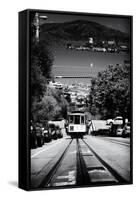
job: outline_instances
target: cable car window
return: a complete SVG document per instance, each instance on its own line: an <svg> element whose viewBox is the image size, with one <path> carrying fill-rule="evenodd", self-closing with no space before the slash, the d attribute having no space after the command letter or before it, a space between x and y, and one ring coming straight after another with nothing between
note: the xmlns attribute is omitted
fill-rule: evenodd
<svg viewBox="0 0 136 200"><path fill-rule="evenodd" d="M80 116L76 115L75 116L75 124L80 124Z"/></svg>
<svg viewBox="0 0 136 200"><path fill-rule="evenodd" d="M84 116L81 116L81 124L84 124Z"/></svg>
<svg viewBox="0 0 136 200"><path fill-rule="evenodd" d="M74 123L74 117L75 116L71 115L69 117L69 123Z"/></svg>

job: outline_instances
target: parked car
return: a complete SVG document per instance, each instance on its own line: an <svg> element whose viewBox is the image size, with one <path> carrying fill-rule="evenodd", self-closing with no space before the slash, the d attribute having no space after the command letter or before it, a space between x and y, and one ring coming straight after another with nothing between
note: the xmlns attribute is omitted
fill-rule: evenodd
<svg viewBox="0 0 136 200"><path fill-rule="evenodd" d="M51 139L52 139L56 140L57 138L56 128L55 124L49 124L49 134L51 135Z"/></svg>
<svg viewBox="0 0 136 200"><path fill-rule="evenodd" d="M121 126L117 128L116 133L117 136L122 136L122 134L123 130Z"/></svg>
<svg viewBox="0 0 136 200"><path fill-rule="evenodd" d="M113 125L111 124L118 125L122 125L123 123L123 118L120 116L115 117L117 118L111 119L107 119L106 124L107 125Z"/></svg>
<svg viewBox="0 0 136 200"><path fill-rule="evenodd" d="M116 125L123 125L123 118L120 116L119 116L114 119L113 120L113 124Z"/></svg>
<svg viewBox="0 0 136 200"><path fill-rule="evenodd" d="M123 45L121 46L120 47L120 51L125 52L129 52L129 48L127 46Z"/></svg>
<svg viewBox="0 0 136 200"><path fill-rule="evenodd" d="M93 47L93 49L91 49L95 52L106 52L106 48L100 47Z"/></svg>
<svg viewBox="0 0 136 200"><path fill-rule="evenodd" d="M44 142L46 143L51 141L52 139L52 137L50 133L49 134L49 130L47 126L46 129L45 127L43 132L44 138Z"/></svg>
<svg viewBox="0 0 136 200"><path fill-rule="evenodd" d="M33 148L37 148L37 140L36 136L33 125L31 125L30 128L30 147Z"/></svg>
<svg viewBox="0 0 136 200"><path fill-rule="evenodd" d="M122 137L125 137L130 136L130 126L131 126L130 122L127 122L124 126L122 132Z"/></svg>
<svg viewBox="0 0 136 200"><path fill-rule="evenodd" d="M61 129L59 126L56 126L56 130L57 138L62 138L63 136Z"/></svg>
<svg viewBox="0 0 136 200"><path fill-rule="evenodd" d="M107 48L107 52L112 53L117 53L115 52L119 53L119 49L118 49L114 47L115 48L109 47Z"/></svg>
<svg viewBox="0 0 136 200"><path fill-rule="evenodd" d="M44 143L44 140L43 131L41 127L37 127L36 126L35 131L37 142L37 146L41 147Z"/></svg>
<svg viewBox="0 0 136 200"><path fill-rule="evenodd" d="M65 123L64 127L65 125L65 130L68 136L68 121L66 119Z"/></svg>

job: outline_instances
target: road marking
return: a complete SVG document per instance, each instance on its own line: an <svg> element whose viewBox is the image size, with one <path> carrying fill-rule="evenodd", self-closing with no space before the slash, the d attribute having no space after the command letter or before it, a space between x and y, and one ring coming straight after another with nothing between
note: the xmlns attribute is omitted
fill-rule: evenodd
<svg viewBox="0 0 136 200"><path fill-rule="evenodd" d="M47 147L47 146L43 149L39 151L30 157L33 158L46 150L48 150L54 146L55 146L62 142L62 140L60 141L55 143L50 146Z"/></svg>

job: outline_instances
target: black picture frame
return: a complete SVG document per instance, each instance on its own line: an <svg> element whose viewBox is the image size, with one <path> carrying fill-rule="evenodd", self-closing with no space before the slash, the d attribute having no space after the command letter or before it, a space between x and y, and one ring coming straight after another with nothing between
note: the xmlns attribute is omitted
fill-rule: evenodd
<svg viewBox="0 0 136 200"><path fill-rule="evenodd" d="M133 16L127 15L121 15L90 13L71 12L61 11L38 10L36 9L29 9L19 12L19 159L19 182L18 187L28 191L39 190L55 189L74 188L84 187L120 185L133 184ZM101 182L96 182L89 184L85 181L85 184L63 185L57 186L53 185L53 186L46 187L46 180L51 178L51 174L55 171L49 171L49 173L39 181L39 186L33 187L31 175L31 169L32 165L31 160L31 140L30 136L31 128L31 115L32 111L31 107L32 103L31 73L32 67L31 68L32 62L32 39L36 43L40 39L32 34L36 34L36 28L32 33L32 14L35 18L36 12L39 15L44 15L55 16L54 18L55 23L51 21L47 24L59 23L59 19L61 24L66 22L64 20L65 16L69 16L67 21L72 21L72 16L74 21L78 15L77 20L83 19L83 20L87 20L88 17L96 19L97 18L96 22L99 23L99 17L101 24L103 20L103 26L106 26L103 19L113 19L113 29L115 29L116 23L117 20L121 21L121 19L127 21L127 25L123 24L122 26L129 29L126 38L129 38L127 42L129 50L121 50L124 51L128 51L129 56L130 74L130 95L129 93L130 100L130 104L131 110L129 118L131 122L130 133L131 131L130 141L129 163L130 167L129 174L129 180L124 179L115 169L113 173L116 178L120 180L119 182L109 181ZM103 163L104 167L105 165L109 171L114 169L107 165L106 161L102 160L98 154L97 156L98 160ZM92 51L92 47L88 47L86 46L86 50L78 50L83 52ZM48 32L48 35L52 34L52 38L54 37L53 34L57 34L56 33L54 28L53 32ZM77 159L81 162L85 163L80 156ZM67 46L68 50L71 51L72 45L69 47ZM84 172L82 176L89 176ZM70 29L67 33L71 34ZM58 22L55 17L58 16ZM121 34L121 28L118 34ZM80 168L78 172L79 174L81 169ZM43 38L45 39L43 34L42 36ZM93 152L95 156L96 152ZM60 36L55 36L59 38ZM65 40L65 37L62 39ZM107 49L104 51L108 51ZM108 53L112 54L112 52ZM129 144L125 144L126 146ZM60 29L57 30L61 31Z"/></svg>

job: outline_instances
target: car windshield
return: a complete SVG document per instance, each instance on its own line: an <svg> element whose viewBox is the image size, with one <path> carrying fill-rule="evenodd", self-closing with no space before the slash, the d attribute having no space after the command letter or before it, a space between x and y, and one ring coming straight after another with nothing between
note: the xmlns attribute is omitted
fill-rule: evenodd
<svg viewBox="0 0 136 200"><path fill-rule="evenodd" d="M115 118L115 120L122 120L121 116L120 118L118 117L119 118Z"/></svg>

